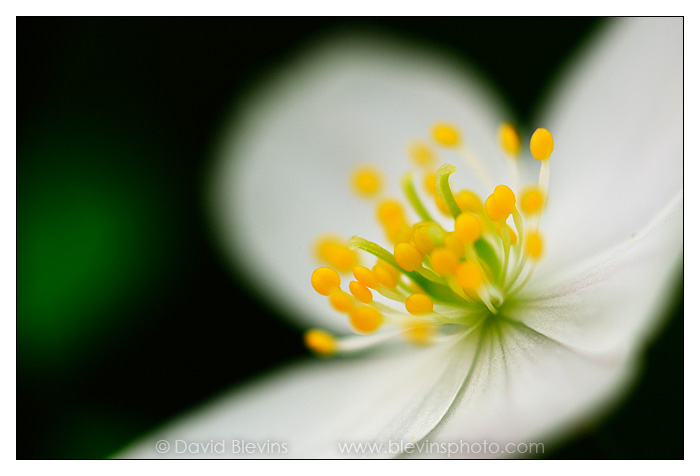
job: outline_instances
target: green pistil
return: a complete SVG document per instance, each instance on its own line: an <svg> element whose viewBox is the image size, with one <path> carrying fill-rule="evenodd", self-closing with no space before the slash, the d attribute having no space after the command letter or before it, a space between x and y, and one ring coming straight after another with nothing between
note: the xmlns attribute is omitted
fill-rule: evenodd
<svg viewBox="0 0 700 476"><path fill-rule="evenodd" d="M474 248L477 256L486 266L488 269L496 282L500 277L501 271L501 263L499 258L492 246L484 238L479 238L474 243Z"/></svg>
<svg viewBox="0 0 700 476"><path fill-rule="evenodd" d="M440 167L436 173L436 187L438 195L449 211L455 219L461 212L461 211L453 195L449 185L449 176L457 170L456 166L451 164L445 164Z"/></svg>
<svg viewBox="0 0 700 476"><path fill-rule="evenodd" d="M413 181L413 175L411 172L407 172L401 179L401 186L404 193L409 202L415 211L421 218L422 220L427 221L434 222L434 220L422 203L416 192Z"/></svg>

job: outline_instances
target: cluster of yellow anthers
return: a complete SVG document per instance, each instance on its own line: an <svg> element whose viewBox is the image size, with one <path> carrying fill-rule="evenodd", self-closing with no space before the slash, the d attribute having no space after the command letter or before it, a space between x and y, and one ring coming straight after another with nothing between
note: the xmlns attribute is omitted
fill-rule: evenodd
<svg viewBox="0 0 700 476"><path fill-rule="evenodd" d="M452 220L437 220L433 218L416 191L412 172L404 175L401 185L407 200L419 218L417 223L411 225L400 202L393 199L381 198L382 178L376 169L367 166L356 170L351 179L353 189L361 196L377 200L377 217L394 248L392 253L379 245L356 236L346 243L333 238L321 238L317 244L318 256L330 266L316 269L311 276L312 287L323 296L328 296L332 308L348 315L350 323L359 334L374 334L373 338L335 337L322 329L310 329L305 336L306 345L319 355L328 356L336 353L358 350L395 336L402 336L413 344L424 345L457 333L471 332L490 316L496 316L507 299L520 291L532 274L536 263L543 253L543 242L539 229L549 181L549 157L553 150L553 139L548 130L539 128L530 136L531 155L541 162L539 184L522 188L518 207L515 193L506 185L497 185L484 201L472 190L463 190L453 195L448 178L456 169L455 165L445 164L436 169L437 155L435 150L425 142L414 142L409 147L409 156L422 170L425 190L433 197L437 210ZM432 140L440 147L452 149L463 157L487 190L493 186L487 172L473 153L466 147L457 128L448 123L438 123L432 129ZM511 168L511 178L517 185L520 138L513 125L503 123L498 132L499 142ZM378 259L371 269L358 264L357 250L366 251ZM348 286L349 293L341 289L341 279L338 271L354 275ZM383 326L394 330L375 334ZM392 303L400 303L403 309L397 309ZM527 221L526 228L521 211Z"/></svg>

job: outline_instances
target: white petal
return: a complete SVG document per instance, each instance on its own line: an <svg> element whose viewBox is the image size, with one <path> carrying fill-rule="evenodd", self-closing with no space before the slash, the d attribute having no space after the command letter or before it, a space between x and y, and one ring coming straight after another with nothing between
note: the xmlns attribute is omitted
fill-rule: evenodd
<svg viewBox="0 0 700 476"><path fill-rule="evenodd" d="M667 207L641 232L610 250L589 260L566 275L543 279L526 290L533 300L518 303L514 317L541 333L566 345L593 355L615 352L628 352L645 341L659 324L657 317L665 310L669 300L675 298L676 274L682 257L683 199L680 191Z"/></svg>
<svg viewBox="0 0 700 476"><path fill-rule="evenodd" d="M491 458L539 456L547 456L552 441L574 431L582 424L589 424L627 389L629 383L635 374L634 361L608 356L594 360L541 335L521 324L501 326L501 338L488 341L475 372L474 377L454 406L453 412L427 441L447 447L452 443L454 452L463 457L484 457ZM434 452L423 455L429 457L445 457ZM529 446L530 443L539 443L544 446Z"/></svg>
<svg viewBox="0 0 700 476"><path fill-rule="evenodd" d="M555 143L551 164L550 200L543 225L547 242L548 257L543 269L575 263L625 240L648 224L682 187L682 66L682 18L638 18L617 20L596 39L595 44L568 74L550 100L551 107L540 125L551 128Z"/></svg>
<svg viewBox="0 0 700 476"><path fill-rule="evenodd" d="M297 364L249 386L241 391L232 393L154 433L116 457L126 458L179 457L268 457L299 458L350 457L358 454L342 453L339 443L370 443L388 440L418 441L439 423L457 395L469 371L475 348L475 336L456 343L419 350L348 360L343 359ZM263 444L268 441L285 444L286 451L278 451L274 454L231 454L232 440ZM186 446L177 439L189 443L226 441L226 450L223 454L200 453L177 450ZM158 453L156 443L161 440L168 441L172 448L167 453ZM389 457L395 452L387 448L377 457Z"/></svg>
<svg viewBox="0 0 700 476"><path fill-rule="evenodd" d="M464 68L432 52L379 39L339 37L328 41L282 71L244 104L223 132L223 140L213 172L212 200L217 232L227 253L275 303L301 317L306 325L321 325L338 330L349 330L342 318L329 310L326 300L315 294L309 284L310 274L319 264L312 258L312 243L320 233L336 232L345 239L357 233L373 241L384 242L383 232L375 221L374 205L351 195L348 177L357 164L374 163L385 173L389 195L399 196L398 179L410 166L406 153L407 143L416 138L426 138L432 124L440 120L453 121L465 130L466 139L475 152L487 158L499 157L494 135L500 120L509 117L493 98L492 92ZM503 161L490 160L491 175L499 176L505 173ZM465 184L478 187L466 173L461 177ZM447 154L444 159L454 162L461 159Z"/></svg>

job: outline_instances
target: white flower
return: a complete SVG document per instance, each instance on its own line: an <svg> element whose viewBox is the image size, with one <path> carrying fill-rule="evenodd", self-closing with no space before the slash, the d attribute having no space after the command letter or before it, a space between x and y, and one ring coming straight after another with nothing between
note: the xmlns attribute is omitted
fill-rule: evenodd
<svg viewBox="0 0 700 476"><path fill-rule="evenodd" d="M321 359L295 364L188 415L140 443L123 456L154 457L158 440L197 442L227 441L224 454L200 452L201 457L344 457L339 442L384 443L382 458L405 452L408 444L424 442L486 442L502 445L553 438L598 414L617 398L634 376L641 349L656 325L682 254L682 28L680 19L633 19L615 21L564 78L537 125L551 129L555 142L547 200L540 231L546 240L545 254L516 300L493 289L471 294L473 302L490 301L507 307L510 323L493 332L475 332L422 347L404 345L351 358ZM216 172L215 203L222 243L255 284L266 290L274 303L303 324L349 335L351 326L310 288L309 277L316 266L309 248L319 234L331 229L347 237L358 234L377 242L382 235L372 208L352 196L346 176L360 163L369 162L394 175L407 168L406 143L415 137L425 137L434 122L446 119L460 127L471 153L478 155L493 185L514 182L495 136L500 123L512 117L473 73L434 53L381 40L334 40L293 64L251 98L231 124ZM471 170L460 161L452 180L487 195ZM519 182L536 181L539 164L528 155L519 160ZM231 453L232 439L264 445L250 453ZM400 197L396 174L387 180L387 195ZM447 456L434 447L422 452L431 457ZM265 442L284 442L266 454ZM258 344L264 352L265 338L261 327ZM199 456L171 451L162 456ZM448 150L444 161L460 160ZM462 446L460 456L475 456ZM480 456L500 457L485 450Z"/></svg>

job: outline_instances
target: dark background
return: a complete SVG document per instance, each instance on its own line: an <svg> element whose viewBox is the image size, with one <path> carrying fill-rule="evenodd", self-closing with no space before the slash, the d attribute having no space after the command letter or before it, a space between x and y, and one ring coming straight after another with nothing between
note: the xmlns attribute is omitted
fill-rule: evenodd
<svg viewBox="0 0 700 476"><path fill-rule="evenodd" d="M207 222L203 201L203 176L216 130L234 102L266 70L324 32L347 26L385 31L448 48L480 67L512 104L521 121L527 123L557 68L606 21L597 19L340 19L172 18L164 19L80 18L18 18L17 23L17 300L17 458L100 458L110 456L138 436L215 393L304 353L300 331L278 318L217 253ZM645 372L635 391L613 415L555 449L547 448L546 458L683 458L683 353L682 294L678 298L660 338L649 349ZM265 334L266 348L248 346L251 335Z"/></svg>

